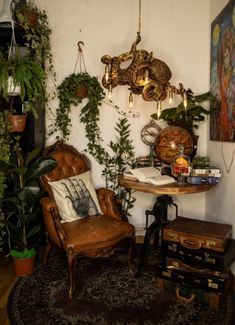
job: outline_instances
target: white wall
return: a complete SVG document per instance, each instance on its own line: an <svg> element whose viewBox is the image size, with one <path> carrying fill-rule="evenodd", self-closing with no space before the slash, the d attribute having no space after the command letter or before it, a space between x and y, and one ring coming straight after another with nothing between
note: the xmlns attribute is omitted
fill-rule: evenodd
<svg viewBox="0 0 235 325"><path fill-rule="evenodd" d="M220 167L222 171L223 176L219 185L212 191L207 193L206 198L206 219L225 223L232 224L233 228L233 238L235 238L235 195L234 191L235 179L235 155L233 163L233 153L235 149L235 143L212 141L208 140L208 154L215 165ZM226 5L230 1L226 0L210 0L210 22L212 22L222 10ZM232 163L230 172L226 172L226 166L228 167ZM235 275L235 262L232 267L232 270Z"/></svg>
<svg viewBox="0 0 235 325"><path fill-rule="evenodd" d="M102 77L104 70L104 66L99 59L105 54L117 55L130 50L131 45L135 40L138 27L138 0L66 0L34 0L38 7L46 10L52 30L52 46L58 86L63 79L74 71L77 54L77 41L84 41L84 54L87 70L92 75ZM171 82L176 85L181 81L186 88L190 88L197 94L209 91L209 45L210 33L209 14L209 0L149 0L142 2L142 27L141 32L142 40L138 47L154 52L154 56L166 62L172 70L173 76ZM131 126L131 135L134 142L136 155L148 155L148 148L141 141L140 134L142 127L150 121L150 115L155 112L155 103L144 102L140 97L135 97L134 110L140 112L141 116L139 119L129 119ZM205 219L205 193L200 194L174 196L174 200L179 206L179 214L189 217ZM121 117L114 109L104 104L101 109L101 117L100 126L104 142L107 143L114 138L114 127L118 118ZM143 193L136 193L137 199L130 221L138 227L144 225L145 219L144 211L152 207L155 200L154 195ZM87 141L84 135L84 126L79 123L79 108L73 108L73 127L69 142L81 151L86 148ZM120 87L114 90L113 96L114 104L119 106L122 110L127 110L127 102L128 94L127 87ZM207 125L205 122L199 129L199 146L198 153L206 155L207 145ZM102 169L91 156L94 181L97 186L104 185L101 175ZM55 101L50 106L55 109L59 102ZM48 144L53 142L54 138L48 139Z"/></svg>

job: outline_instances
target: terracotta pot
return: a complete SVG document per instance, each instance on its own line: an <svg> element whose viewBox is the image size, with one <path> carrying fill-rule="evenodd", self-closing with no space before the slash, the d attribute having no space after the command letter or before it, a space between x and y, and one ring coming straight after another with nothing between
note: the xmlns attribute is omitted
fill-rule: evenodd
<svg viewBox="0 0 235 325"><path fill-rule="evenodd" d="M82 85L78 85L78 86L75 92L74 91L74 96L77 97L86 98L88 94L88 90L86 86L81 84Z"/></svg>
<svg viewBox="0 0 235 325"><path fill-rule="evenodd" d="M16 276L20 276L21 277L30 275L33 273L35 261L35 256L31 256L33 257L25 258L17 258L13 257L13 262L15 273Z"/></svg>
<svg viewBox="0 0 235 325"><path fill-rule="evenodd" d="M25 130L27 118L27 115L23 114L24 115L16 115L10 114L8 117L8 121L11 125L10 131L13 132L23 132Z"/></svg>

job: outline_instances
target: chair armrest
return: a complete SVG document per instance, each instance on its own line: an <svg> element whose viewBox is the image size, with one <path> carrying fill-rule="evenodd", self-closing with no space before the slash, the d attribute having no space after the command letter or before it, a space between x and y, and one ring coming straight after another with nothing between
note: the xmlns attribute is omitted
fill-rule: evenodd
<svg viewBox="0 0 235 325"><path fill-rule="evenodd" d="M100 206L103 213L104 214L112 217L119 220L124 220L121 207L121 202L117 195L111 190L106 188L100 188L96 190L97 195Z"/></svg>
<svg viewBox="0 0 235 325"><path fill-rule="evenodd" d="M67 235L63 228L57 207L55 201L50 198L46 197L45 197L40 200L42 207L42 208L44 219L45 227L51 241L55 244L60 247L65 247L65 242L67 238Z"/></svg>

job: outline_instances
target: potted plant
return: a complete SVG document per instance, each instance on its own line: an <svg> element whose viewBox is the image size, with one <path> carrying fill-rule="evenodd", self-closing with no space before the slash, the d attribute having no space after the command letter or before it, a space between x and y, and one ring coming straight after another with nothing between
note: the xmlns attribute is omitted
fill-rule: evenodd
<svg viewBox="0 0 235 325"><path fill-rule="evenodd" d="M16 275L21 276L31 274L33 269L33 265L29 263L29 258L33 261L36 254L35 243L33 239L36 234L40 231L41 225L39 217L40 209L39 201L42 195L42 190L38 178L44 174L50 172L56 166L56 162L53 158L44 156L39 157L40 148L36 148L24 157L20 149L17 148L14 155L8 164L4 161L0 161L0 169L8 178L8 185L5 191L3 201L3 209L5 216L5 221L9 244L10 254L13 258L16 269ZM19 270L19 265L21 266L22 263L24 268ZM25 263L30 268L26 269Z"/></svg>
<svg viewBox="0 0 235 325"><path fill-rule="evenodd" d="M74 73L65 78L58 88L59 107L56 111L56 118L55 123L50 127L54 129L48 134L50 135L59 130L62 134L62 139L65 140L69 138L70 132L71 122L70 113L72 105L76 106L81 102L84 97L88 97L88 101L82 110L82 113L87 112L94 117L94 122L99 114L98 106L101 105L101 102L104 97L104 92L97 78L98 77L90 76L87 72L82 72L77 74Z"/></svg>
<svg viewBox="0 0 235 325"><path fill-rule="evenodd" d="M16 24L23 28L25 32L25 37L26 45L31 52L33 52L37 60L41 62L46 70L46 72L55 82L55 73L53 63L53 58L51 50L51 45L50 40L51 30L49 26L47 14L46 14L45 10L39 10L33 1L29 0L20 0L22 1L13 0L11 6L13 14Z"/></svg>
<svg viewBox="0 0 235 325"><path fill-rule="evenodd" d="M13 57L7 60L2 52L0 52L0 63L1 67L0 74L0 93L5 100L9 103L9 114L12 114L14 110L12 106L13 104L13 97L11 92L9 95L9 86L8 81L10 77L14 86L19 85L21 90L19 95L23 104L22 103L23 110L21 114L31 112L36 119L38 115L37 109L39 101L40 102L46 101L45 86L45 73L41 65L37 62L27 53L25 55L21 55L18 53Z"/></svg>
<svg viewBox="0 0 235 325"><path fill-rule="evenodd" d="M10 161L9 160L11 155L11 146L13 146L14 148L15 142L15 138L13 134L9 133L9 127L10 127L7 121L8 112L2 110L0 113L0 161L5 161L6 163ZM2 250L5 242L4 241L6 232L5 225L5 218L4 214L2 210L2 201L5 188L6 176L0 169L0 253ZM0 101L0 105L2 108L2 101Z"/></svg>
<svg viewBox="0 0 235 325"><path fill-rule="evenodd" d="M195 136L200 124L206 120L206 118L211 112L202 106L203 101L204 102L213 100L214 97L208 92L200 95L194 95L190 89L187 92L187 106L186 110L182 101L175 107L164 109L161 113L160 118L166 121L170 125L179 126L186 129L192 136ZM157 113L151 115L153 119L158 119Z"/></svg>

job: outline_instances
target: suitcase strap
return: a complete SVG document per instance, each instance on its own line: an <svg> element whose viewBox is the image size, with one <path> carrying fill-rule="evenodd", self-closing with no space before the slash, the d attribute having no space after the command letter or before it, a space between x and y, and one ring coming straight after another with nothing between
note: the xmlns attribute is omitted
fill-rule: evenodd
<svg viewBox="0 0 235 325"><path fill-rule="evenodd" d="M194 294L193 292L189 298L185 297L180 294L180 290L177 286L176 291L175 289L177 299L178 299L184 303L189 304L193 302L196 296L195 292Z"/></svg>

